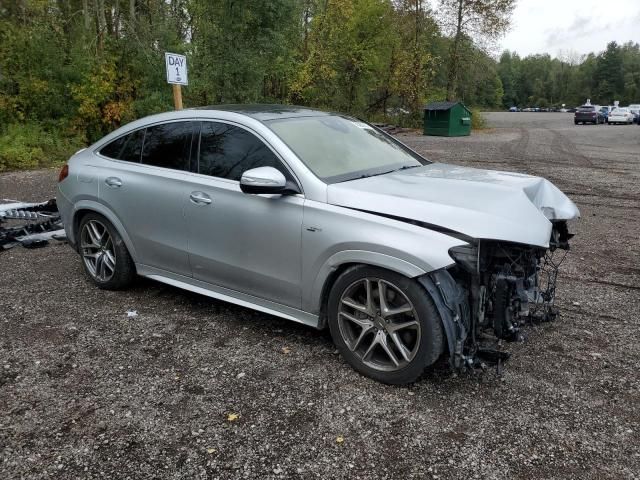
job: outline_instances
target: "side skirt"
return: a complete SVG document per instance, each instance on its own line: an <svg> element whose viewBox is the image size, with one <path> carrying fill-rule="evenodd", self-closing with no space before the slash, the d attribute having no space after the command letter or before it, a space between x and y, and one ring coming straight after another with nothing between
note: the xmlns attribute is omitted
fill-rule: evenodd
<svg viewBox="0 0 640 480"><path fill-rule="evenodd" d="M247 294L215 285L189 277L179 275L156 268L141 264L136 264L137 273L142 276L186 290L262 312L283 318L319 329L319 316L310 313Z"/></svg>

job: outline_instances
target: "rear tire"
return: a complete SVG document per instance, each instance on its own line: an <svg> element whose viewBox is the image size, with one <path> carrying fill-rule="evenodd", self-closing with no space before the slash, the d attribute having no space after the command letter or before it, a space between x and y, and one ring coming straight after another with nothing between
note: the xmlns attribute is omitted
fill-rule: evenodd
<svg viewBox="0 0 640 480"><path fill-rule="evenodd" d="M89 213L82 218L78 230L78 250L82 258L84 270L94 284L100 288L110 290L117 290L126 288L133 282L136 276L135 265L120 234L106 218L96 213Z"/></svg>
<svg viewBox="0 0 640 480"><path fill-rule="evenodd" d="M444 336L441 319L433 300L425 289L414 280L394 272L376 267L362 265L350 268L338 277L330 292L328 303L328 322L333 341L345 360L356 370L366 376L384 383L399 385L413 382L420 378L428 367L434 364L444 351Z"/></svg>

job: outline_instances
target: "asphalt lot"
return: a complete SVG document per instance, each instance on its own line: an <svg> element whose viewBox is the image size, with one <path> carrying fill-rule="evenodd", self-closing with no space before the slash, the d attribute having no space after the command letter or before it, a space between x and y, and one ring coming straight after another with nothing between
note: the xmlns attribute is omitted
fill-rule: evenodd
<svg viewBox="0 0 640 480"><path fill-rule="evenodd" d="M583 218L574 225L573 249L562 267L557 301L563 316L554 323L526 328L527 341L508 346L513 355L500 379L492 371L475 377L438 370L416 385L400 388L381 385L358 375L336 354L328 335L279 319L143 279L127 292L106 292L93 287L83 273L78 256L63 243L32 251L19 247L0 254L0 478L536 478L625 479L640 478L640 234L640 128L636 126L574 126L571 114L545 113L487 113L491 129L468 137L452 139L401 133L400 138L433 160L478 167L531 173L549 178L579 205ZM57 170L0 174L0 197L42 201L54 195ZM128 318L128 309L137 310L138 316Z"/></svg>

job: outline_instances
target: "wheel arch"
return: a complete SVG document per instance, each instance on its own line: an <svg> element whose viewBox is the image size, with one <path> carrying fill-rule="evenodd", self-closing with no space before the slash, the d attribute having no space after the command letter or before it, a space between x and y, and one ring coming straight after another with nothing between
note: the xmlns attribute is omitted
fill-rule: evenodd
<svg viewBox="0 0 640 480"><path fill-rule="evenodd" d="M413 278L426 274L423 269L407 261L381 253L359 250L347 250L336 253L327 260L320 270L316 278L311 296L310 304L313 310L318 313L318 329L324 329L327 324L327 314L326 310L328 297L332 287L338 277L349 268L361 265L375 266L396 272L409 278Z"/></svg>
<svg viewBox="0 0 640 480"><path fill-rule="evenodd" d="M445 344L444 349L448 355L450 365L456 368L461 368L465 363L465 358L463 352L463 346L467 336L469 334L464 325L470 321L469 317L470 313L465 291L458 285L447 269L441 269L417 275L411 275L412 271L399 271L386 265L352 261L343 263L337 266L328 274L322 287L319 304L318 328L323 329L327 327L327 303L331 288L340 275L352 267L363 265L375 266L387 269L414 279L432 299L440 316L440 320L443 330Z"/></svg>
<svg viewBox="0 0 640 480"><path fill-rule="evenodd" d="M95 213L103 216L111 223L123 240L128 251L134 262L137 262L137 255L133 243L124 226L115 214L109 208L102 204L94 201L80 201L74 208L72 215L71 226L76 249L78 248L78 232L81 221L88 213Z"/></svg>

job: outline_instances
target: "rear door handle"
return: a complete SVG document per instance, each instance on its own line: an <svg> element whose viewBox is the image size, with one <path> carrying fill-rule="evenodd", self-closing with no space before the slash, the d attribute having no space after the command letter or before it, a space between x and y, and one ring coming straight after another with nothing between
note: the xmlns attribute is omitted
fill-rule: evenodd
<svg viewBox="0 0 640 480"><path fill-rule="evenodd" d="M119 178L115 177L110 177L106 178L105 183L109 186L115 188L117 188L122 186L122 182Z"/></svg>
<svg viewBox="0 0 640 480"><path fill-rule="evenodd" d="M212 203L212 199L206 194L203 192L197 191L190 193L190 199L193 203L201 205L205 205L210 204Z"/></svg>

